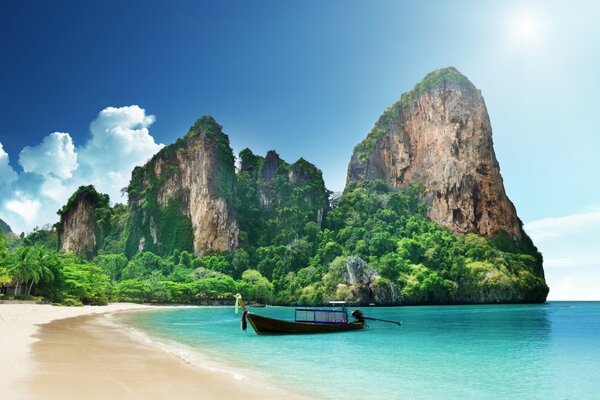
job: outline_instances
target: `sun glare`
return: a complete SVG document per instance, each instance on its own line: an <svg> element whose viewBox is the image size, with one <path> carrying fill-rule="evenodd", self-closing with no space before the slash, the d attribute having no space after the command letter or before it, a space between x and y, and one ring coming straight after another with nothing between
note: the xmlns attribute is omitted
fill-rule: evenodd
<svg viewBox="0 0 600 400"><path fill-rule="evenodd" d="M514 40L522 44L537 42L541 38L542 24L540 16L535 16L530 13L524 14L514 15L510 18L510 33Z"/></svg>
<svg viewBox="0 0 600 400"><path fill-rule="evenodd" d="M531 38L535 35L537 30L537 26L536 22L530 19L524 18L515 22L515 30L517 35L523 38Z"/></svg>

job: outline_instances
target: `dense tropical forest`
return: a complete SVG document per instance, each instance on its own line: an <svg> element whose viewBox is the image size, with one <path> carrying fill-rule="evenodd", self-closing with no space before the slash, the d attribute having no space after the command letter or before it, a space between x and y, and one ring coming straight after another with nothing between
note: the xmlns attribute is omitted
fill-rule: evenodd
<svg viewBox="0 0 600 400"><path fill-rule="evenodd" d="M318 304L337 299L355 300L358 293L343 280L349 261L360 259L377 273L378 284L398 288L402 304L435 304L492 302L508 298L517 301L529 301L544 297L548 289L543 279L541 255L526 236L519 245L507 235L499 234L491 240L475 234L457 235L431 221L421 200L423 188L416 183L398 191L390 191L382 181L366 181L349 185L340 197L333 196L320 224L314 221L303 223L314 210L307 209L303 196L284 179L270 181L274 191L289 194L284 207L263 212L257 202L257 180L252 178L252 167L238 176L239 198L244 200L237 210L240 227L240 247L232 252L212 252L196 257L190 251L177 249L161 255L146 251L127 257L125 252L126 240L122 227L127 218L128 208L119 204L110 208L107 198L100 198L102 205L96 210L104 244L93 259L58 252L57 226L37 229L26 235L0 234L0 287L22 287L18 298L41 299L64 305L105 304L110 301L122 301L159 303L208 304L230 300L236 291L252 301L273 304ZM245 152L241 158L253 163L253 154Z"/></svg>

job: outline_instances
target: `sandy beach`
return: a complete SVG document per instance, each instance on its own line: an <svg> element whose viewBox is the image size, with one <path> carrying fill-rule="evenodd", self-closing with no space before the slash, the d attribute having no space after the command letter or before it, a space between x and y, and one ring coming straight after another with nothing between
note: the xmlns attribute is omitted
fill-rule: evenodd
<svg viewBox="0 0 600 400"><path fill-rule="evenodd" d="M0 351L3 361L0 365L0 383L11 399L132 399L178 399L191 397L203 399L301 399L299 395L265 385L261 382L249 379L235 379L231 374L191 365L183 360L150 344L134 338L117 325L107 322L103 314L120 311L137 310L151 307L133 304L114 304L98 307L58 307L47 305L23 304L0 304Z"/></svg>

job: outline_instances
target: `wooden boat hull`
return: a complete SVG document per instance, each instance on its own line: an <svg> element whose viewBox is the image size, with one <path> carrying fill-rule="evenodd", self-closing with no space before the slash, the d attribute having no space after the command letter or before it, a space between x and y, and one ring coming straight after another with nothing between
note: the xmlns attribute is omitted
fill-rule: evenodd
<svg viewBox="0 0 600 400"><path fill-rule="evenodd" d="M256 333L260 335L265 334L303 334L326 333L349 331L362 329L366 326L364 322L355 322L334 324L322 323L300 322L288 321L270 318L250 313L246 313L246 317L254 329Z"/></svg>

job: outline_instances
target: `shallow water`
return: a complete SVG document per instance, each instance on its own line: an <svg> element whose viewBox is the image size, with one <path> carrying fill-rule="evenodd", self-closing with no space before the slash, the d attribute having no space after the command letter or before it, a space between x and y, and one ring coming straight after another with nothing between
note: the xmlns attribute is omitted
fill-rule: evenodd
<svg viewBox="0 0 600 400"><path fill-rule="evenodd" d="M372 307L362 309L367 316L404 321L402 326L370 321L369 329L352 332L315 335L257 336L249 325L247 334L241 331L239 316L234 315L233 308L192 308L125 314L120 319L154 336L184 344L228 365L265 374L283 386L295 388L324 399L600 399L600 302L550 302L542 305L433 306L380 308ZM269 307L253 310L260 314L283 319L293 319L294 309L285 307Z"/></svg>

